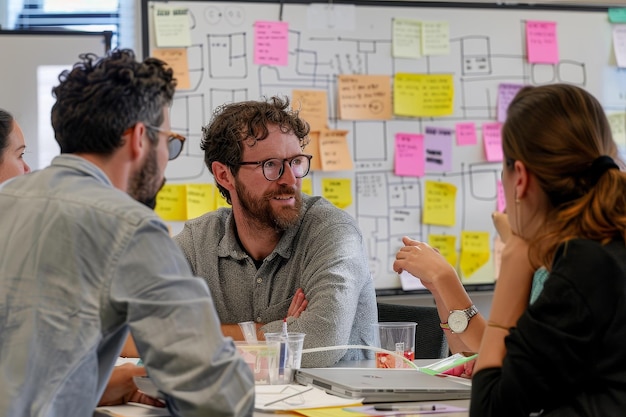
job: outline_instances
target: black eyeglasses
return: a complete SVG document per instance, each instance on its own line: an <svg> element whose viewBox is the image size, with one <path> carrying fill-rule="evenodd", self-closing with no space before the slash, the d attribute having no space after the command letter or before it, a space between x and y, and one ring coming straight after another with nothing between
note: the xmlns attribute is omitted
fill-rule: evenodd
<svg viewBox="0 0 626 417"><path fill-rule="evenodd" d="M262 167L264 177L269 181L276 181L281 177L284 171L284 165L286 161L289 165L291 170L296 178L302 178L306 176L310 169L310 162L312 155L301 154L290 158L285 159L273 158L267 159L263 161L253 162L241 162L234 165L258 165Z"/></svg>
<svg viewBox="0 0 626 417"><path fill-rule="evenodd" d="M168 149L168 160L174 160L179 156L182 151L184 143L186 139L185 137L179 134L170 131L166 131L156 127L145 124L146 128L155 131L168 135L167 143Z"/></svg>

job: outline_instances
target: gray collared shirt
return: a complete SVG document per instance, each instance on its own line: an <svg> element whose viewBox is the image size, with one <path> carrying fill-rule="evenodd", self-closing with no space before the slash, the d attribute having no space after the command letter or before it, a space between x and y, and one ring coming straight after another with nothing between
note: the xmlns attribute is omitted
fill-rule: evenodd
<svg viewBox="0 0 626 417"><path fill-rule="evenodd" d="M252 258L242 249L235 234L234 220L231 209L223 208L187 222L183 230L175 238L183 250L195 274L205 278L213 295L217 311L222 323L235 323L252 320L265 323L263 332L279 332L296 289L302 288L308 301L306 311L297 319L288 319L288 331L306 333L304 348L345 345L374 345L373 323L377 322L377 312L375 292L361 233L354 219L344 211L336 208L323 198L305 196L302 219L299 224L286 231L273 251L257 270ZM341 360L357 360L373 357L370 351L362 349L340 349L326 352L305 354L302 360L302 367L319 367L330 366Z"/></svg>
<svg viewBox="0 0 626 417"><path fill-rule="evenodd" d="M148 372L157 387L166 394L172 415L180 416L223 416L252 414L254 382L249 368L237 353L232 341L222 336L211 296L204 281L193 276L181 251L169 236L166 226L153 212L114 187L102 171L84 159L73 155L60 155L47 169L7 181L0 190L0 297L0 416L46 416L83 417L91 415L104 389L115 361L130 329Z"/></svg>

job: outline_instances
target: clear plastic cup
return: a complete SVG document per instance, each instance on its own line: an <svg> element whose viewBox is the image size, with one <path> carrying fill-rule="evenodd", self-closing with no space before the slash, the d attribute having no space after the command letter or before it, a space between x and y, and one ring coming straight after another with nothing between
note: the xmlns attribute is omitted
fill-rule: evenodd
<svg viewBox="0 0 626 417"><path fill-rule="evenodd" d="M265 333L265 339L269 342L278 342L280 345L280 349L278 361L278 384L288 384L293 382L295 371L300 368L302 356L303 344L305 333L299 333L289 332L286 337L281 333Z"/></svg>
<svg viewBox="0 0 626 417"><path fill-rule="evenodd" d="M415 334L417 322L380 322L373 325L375 329L376 346L385 350L393 352L411 361L415 360ZM408 368L412 366L399 357L383 352L376 352L376 368Z"/></svg>
<svg viewBox="0 0 626 417"><path fill-rule="evenodd" d="M255 385L272 385L280 383L278 377L278 373L279 369L278 362L280 350L280 344L276 342L262 341L251 343L240 341L236 341L235 345L243 359L249 366L254 376Z"/></svg>
<svg viewBox="0 0 626 417"><path fill-rule="evenodd" d="M254 343L258 341L256 331L256 323L253 321L248 321L244 322L237 323L241 329L243 335L246 342L250 343Z"/></svg>

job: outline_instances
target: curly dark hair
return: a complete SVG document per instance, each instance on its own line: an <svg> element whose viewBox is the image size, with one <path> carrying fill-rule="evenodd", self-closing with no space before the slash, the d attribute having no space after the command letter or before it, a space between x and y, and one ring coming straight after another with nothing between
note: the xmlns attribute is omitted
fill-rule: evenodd
<svg viewBox="0 0 626 417"><path fill-rule="evenodd" d="M214 113L211 122L202 128L202 134L201 148L204 152L204 162L212 174L212 162L217 161L230 167L231 171L235 176L240 168L237 164L241 161L244 143L252 148L258 141L266 139L269 134L268 125L277 125L283 133L293 133L300 141L300 146L303 150L309 141L308 135L310 130L308 123L299 118L299 112L289 108L289 99L274 96L263 101L249 101L226 104L217 108ZM231 203L229 192L220 185L216 185L229 204Z"/></svg>
<svg viewBox="0 0 626 417"><path fill-rule="evenodd" d="M14 128L13 124L14 120L13 116L8 112L0 108L0 164L3 160L5 150L8 146L8 137Z"/></svg>
<svg viewBox="0 0 626 417"><path fill-rule="evenodd" d="M51 117L56 139L60 146L62 153L75 153L79 152L103 154L109 154L122 145L122 136L125 130L140 122L159 127L163 121L163 107L171 105L177 81L173 77L173 72L163 61L153 58L148 58L142 62L138 62L133 51L128 49L112 51L102 58L91 53L81 54L80 59L72 68L61 73L59 77L60 84L52 89L56 102L53 107ZM153 142L157 142L157 133L148 130L149 137Z"/></svg>

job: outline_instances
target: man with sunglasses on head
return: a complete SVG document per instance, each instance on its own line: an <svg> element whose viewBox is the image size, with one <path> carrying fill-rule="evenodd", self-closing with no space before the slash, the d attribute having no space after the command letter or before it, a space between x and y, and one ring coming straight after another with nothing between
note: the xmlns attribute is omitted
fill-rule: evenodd
<svg viewBox="0 0 626 417"><path fill-rule="evenodd" d="M47 168L6 182L0 189L0 229L4 234L0 246L0 416L91 416L102 394L114 364L130 330L149 376L161 393L172 416L251 416L254 400L254 382L248 365L240 358L232 341L221 334L219 320L206 283L193 275L180 249L169 236L167 226L146 206L163 184L166 163L180 154L184 140L171 133L169 111L176 83L172 71L162 61L150 58L138 63L131 50L116 50L101 58L86 53L71 69L62 73L53 91L56 101L52 109L52 123L61 152Z"/></svg>
<svg viewBox="0 0 626 417"><path fill-rule="evenodd" d="M210 124L204 128L201 146L205 153L205 163L214 177L217 186L232 208L223 208L187 222L183 231L174 238L182 248L195 274L204 277L209 284L222 325L223 333L237 339L243 339L237 322L256 321L259 338L265 332L281 332L283 319L287 319L288 332L305 332L304 348L353 345L373 345L373 325L377 320L375 292L361 233L354 219L322 198L305 196L301 191L302 178L309 173L311 156L306 154L305 147L308 142L309 126L289 106L289 100L273 97L264 101L250 101L224 105L216 111ZM373 357L367 349L341 349L303 354L302 367L330 367L340 360L359 360Z"/></svg>

